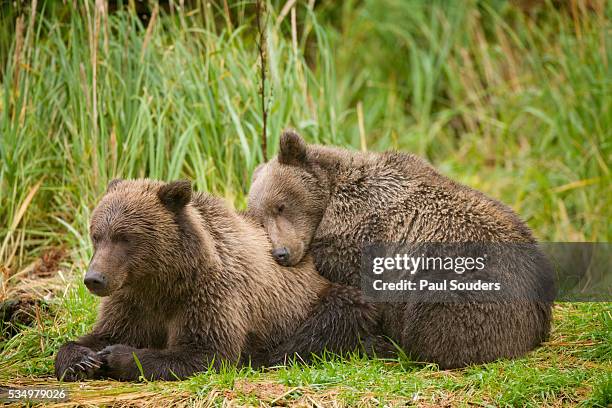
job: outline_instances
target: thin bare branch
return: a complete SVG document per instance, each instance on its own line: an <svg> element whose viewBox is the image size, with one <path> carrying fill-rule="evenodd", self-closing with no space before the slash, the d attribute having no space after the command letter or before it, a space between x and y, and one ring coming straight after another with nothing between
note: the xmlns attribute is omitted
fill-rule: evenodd
<svg viewBox="0 0 612 408"><path fill-rule="evenodd" d="M262 136L261 145L263 160L265 163L267 160L267 127L268 107L266 103L266 79L267 64L266 41L266 28L267 24L266 5L264 0L256 0L256 10L257 40L257 44L260 67L260 87L259 91L260 95L260 100L262 112Z"/></svg>

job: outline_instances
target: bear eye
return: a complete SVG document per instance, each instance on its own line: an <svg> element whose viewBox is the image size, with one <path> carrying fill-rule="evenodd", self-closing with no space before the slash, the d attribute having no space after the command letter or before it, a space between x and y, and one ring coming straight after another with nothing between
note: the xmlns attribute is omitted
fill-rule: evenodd
<svg viewBox="0 0 612 408"><path fill-rule="evenodd" d="M95 244L100 241L101 237L100 234L95 233L91 235L92 244L93 243Z"/></svg>
<svg viewBox="0 0 612 408"><path fill-rule="evenodd" d="M112 238L112 241L117 242L127 242L128 240L128 235L123 233L116 233L118 234L114 234Z"/></svg>
<svg viewBox="0 0 612 408"><path fill-rule="evenodd" d="M285 210L285 206L284 204L280 204L278 205L277 205L276 209L276 213L278 214L282 214Z"/></svg>

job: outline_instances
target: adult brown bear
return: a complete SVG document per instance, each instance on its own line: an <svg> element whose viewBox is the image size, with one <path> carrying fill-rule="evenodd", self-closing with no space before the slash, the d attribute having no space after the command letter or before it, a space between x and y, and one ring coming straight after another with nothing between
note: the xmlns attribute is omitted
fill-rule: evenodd
<svg viewBox="0 0 612 408"><path fill-rule="evenodd" d="M200 193L192 194L191 183L184 181L165 183L148 180L116 181L110 183L107 192L93 212L90 229L95 252L84 280L88 290L103 298L95 327L91 333L61 347L56 357L55 370L57 377L69 381L104 376L125 380L137 380L142 373L148 379L172 379L183 378L224 361L245 362L254 357L261 360L258 364L276 364L295 352L305 359L326 349L338 353L356 349L360 345L369 350L376 344L384 344L375 334L379 319L377 308L363 302L357 289L333 284L320 276L308 258L290 268L280 267L270 256L271 247L263 229L249 219L234 212L220 199Z"/></svg>
<svg viewBox="0 0 612 408"><path fill-rule="evenodd" d="M268 233L273 245L272 254L281 265L296 265L307 253L313 253L318 272L331 281L354 286L359 286L364 247L371 243L466 243L470 242L527 244L535 248L528 259L510 258L506 264L494 266L487 270L489 276L506 282L523 295L509 302L491 298L486 302L479 302L477 298L457 293L448 293L449 302L423 301L422 297L409 302L386 305L384 315L384 330L415 359L437 363L441 368L450 368L520 356L534 348L548 337L550 326L552 299L549 295L552 278L549 268L538 269L538 264L546 264L546 260L536 247L531 231L511 209L479 192L444 177L425 161L413 155L398 152L372 153L355 152L337 148L306 144L300 136L291 130L281 135L279 156L256 169L249 195L248 212L260 221Z"/></svg>

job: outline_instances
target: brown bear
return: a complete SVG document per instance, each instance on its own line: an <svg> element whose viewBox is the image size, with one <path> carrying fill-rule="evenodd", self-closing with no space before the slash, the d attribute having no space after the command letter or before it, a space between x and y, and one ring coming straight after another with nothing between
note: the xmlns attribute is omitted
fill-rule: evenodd
<svg viewBox="0 0 612 408"><path fill-rule="evenodd" d="M270 255L271 246L263 229L247 217L237 214L220 199L201 193L193 193L189 181L167 183L145 180L114 180L92 214L90 228L94 251L84 282L90 291L102 298L98 319L91 333L62 346L56 355L55 370L57 378L70 381L87 378L108 377L123 380L136 380L142 375L148 379L179 379L223 362L246 363L253 358L259 359L258 364L276 364L296 352L304 359L325 350L339 354L363 346L370 350L383 340L375 335L380 321L377 308L363 302L358 289L332 284L317 273L311 260L306 259L290 268L280 267Z"/></svg>
<svg viewBox="0 0 612 408"><path fill-rule="evenodd" d="M471 242L536 244L531 231L510 208L466 186L457 183L443 176L424 160L414 155L397 152L355 152L333 147L309 145L294 131L287 131L281 136L278 156L255 170L248 200L248 212L262 223L272 241L274 258L282 265L296 265L308 252L313 255L318 272L331 281L359 287L364 248L370 243L466 243ZM537 249L530 253L529 261L514 259L507 264L489 268L488 275L501 280L532 296L501 302L492 297L486 302L479 302L476 297L454 293L447 296L449 301L433 302L418 298L403 303L387 304L384 308L384 332L398 343L413 359L436 363L442 368L452 368L519 356L531 350L547 338L550 326L552 297L548 296L538 297L542 292L548 294L552 278L547 268L539 277L531 266L548 262Z"/></svg>

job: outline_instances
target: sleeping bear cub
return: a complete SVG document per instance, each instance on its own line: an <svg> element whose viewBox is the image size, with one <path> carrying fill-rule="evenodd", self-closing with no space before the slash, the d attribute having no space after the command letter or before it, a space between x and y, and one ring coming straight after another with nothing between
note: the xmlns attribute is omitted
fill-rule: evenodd
<svg viewBox="0 0 612 408"><path fill-rule="evenodd" d="M389 303L383 309L383 331L416 360L436 363L442 368L452 368L521 356L536 347L547 338L550 328L553 278L544 256L538 249L531 231L509 207L477 191L448 179L419 157L401 152L353 152L345 149L307 144L296 132L288 131L281 136L278 156L255 170L248 200L248 212L265 227L273 246L272 254L280 265L295 266L311 253L318 271L326 278L339 284L359 286L365 250L370 244L385 243L408 245L421 244L458 244L479 243L501 247L523 246L529 249L519 257L507 256L507 262L487 265L486 275L495 281L508 283L519 297L506 302L492 297L486 303L473 294L445 291L443 302L415 297L403 303Z"/></svg>

